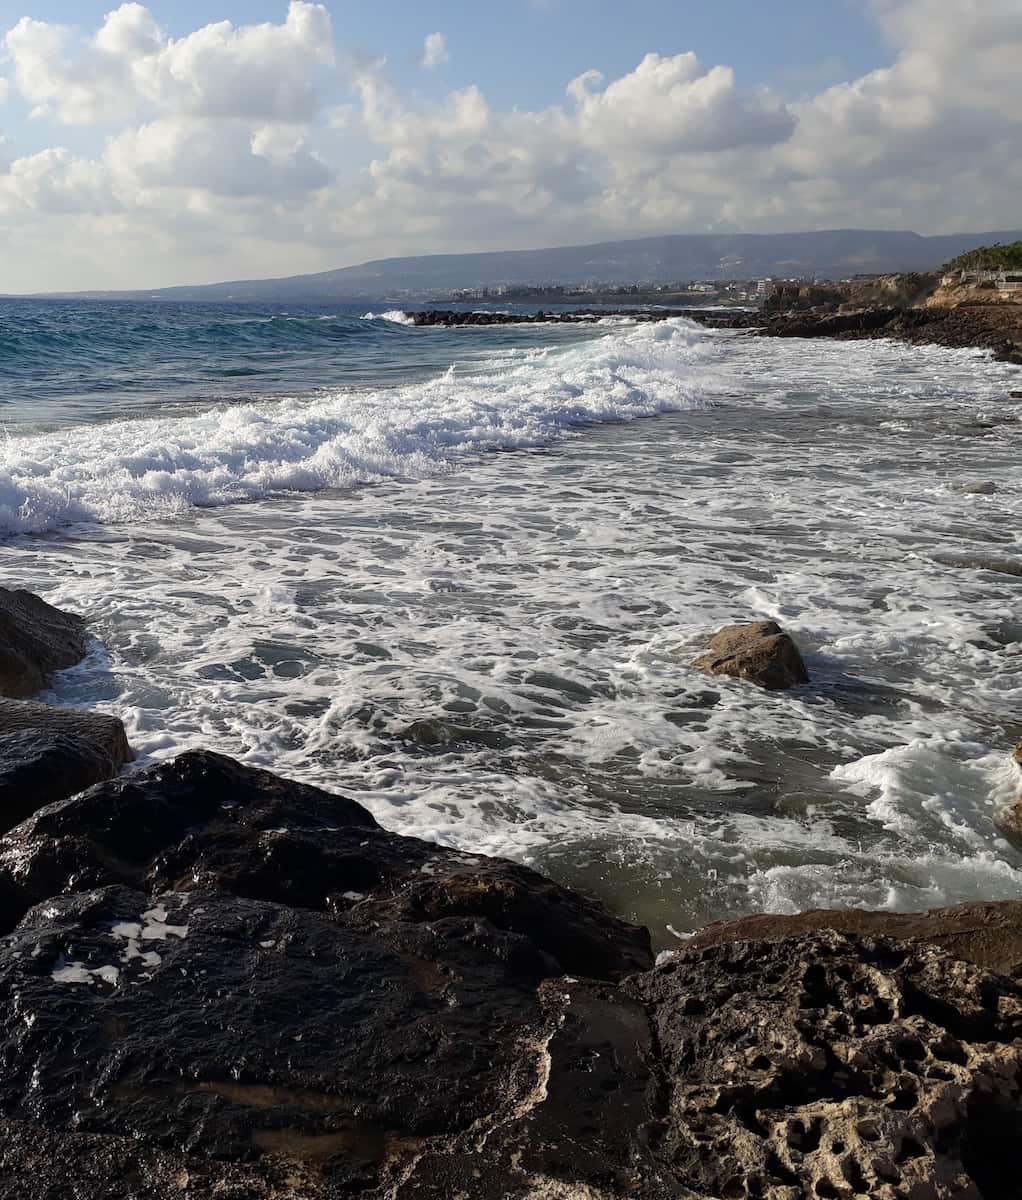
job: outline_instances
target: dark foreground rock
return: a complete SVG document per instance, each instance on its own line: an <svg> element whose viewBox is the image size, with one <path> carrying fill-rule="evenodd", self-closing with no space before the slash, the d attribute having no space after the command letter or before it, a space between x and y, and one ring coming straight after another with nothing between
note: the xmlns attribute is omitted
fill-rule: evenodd
<svg viewBox="0 0 1022 1200"><path fill-rule="evenodd" d="M0 696L19 697L31 695L43 689L51 672L73 666L84 658L87 648L86 624L81 617L56 609L31 592L0 588Z"/></svg>
<svg viewBox="0 0 1022 1200"><path fill-rule="evenodd" d="M331 913L340 919L369 927L382 919L417 922L466 917L486 920L495 928L526 936L548 959L549 973L577 972L600 978L615 978L647 966L652 961L648 932L610 917L600 906L528 869L505 861L462 853L383 831L367 811L350 799L249 768L221 755L198 751L96 787L70 799L44 808L0 840L0 881L5 879L21 894L20 910L67 891L121 884L150 891L208 889ZM8 911L3 927L9 929L22 912Z"/></svg>
<svg viewBox="0 0 1022 1200"><path fill-rule="evenodd" d="M729 626L722 629L709 640L707 652L696 659L693 665L712 674L735 677L755 684L768 690L783 690L809 681L809 676L800 652L793 640L773 621L764 621L750 624Z"/></svg>
<svg viewBox="0 0 1022 1200"><path fill-rule="evenodd" d="M1022 1124L1022 995L1017 984L929 945L828 931L686 949L652 970L647 934L607 915L599 905L511 863L458 853L385 832L356 802L196 752L45 808L0 841L0 896L10 931L0 937L0 1200L348 1200L658 1200L848 1198L967 1200L1021 1195L1013 1160Z"/></svg>
<svg viewBox="0 0 1022 1200"><path fill-rule="evenodd" d="M57 708L28 701L0 699L0 832L5 832L44 805L64 798L114 776L133 757L122 722L113 716L78 710Z"/></svg>

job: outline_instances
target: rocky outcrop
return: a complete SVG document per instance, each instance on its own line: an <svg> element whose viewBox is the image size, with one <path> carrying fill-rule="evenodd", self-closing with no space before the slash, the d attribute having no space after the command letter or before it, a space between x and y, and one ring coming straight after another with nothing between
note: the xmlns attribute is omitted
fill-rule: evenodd
<svg viewBox="0 0 1022 1200"><path fill-rule="evenodd" d="M937 345L953 349L977 348L989 350L998 361L1022 364L1022 305L905 306L891 303L884 297L857 306L849 301L838 302L837 298L813 308L783 307L783 294L776 310L766 310L752 321L757 336L811 338L823 337L850 340L887 338L918 345ZM714 321L735 328L748 328L750 321L736 317Z"/></svg>
<svg viewBox="0 0 1022 1200"><path fill-rule="evenodd" d="M113 778L133 756L121 721L115 717L81 710L63 709L26 701L0 699L0 833L5 832L46 804L61 800L96 783Z"/></svg>
<svg viewBox="0 0 1022 1200"><path fill-rule="evenodd" d="M629 990L649 1008L659 1050L665 1110L656 1155L675 1184L704 1196L799 1200L803 1197L926 1197L935 1200L1017 1196L1022 1186L1010 1164L1022 1125L1022 989L1015 983L926 947L829 932L771 943L744 941L684 952L631 984Z"/></svg>
<svg viewBox="0 0 1022 1200"><path fill-rule="evenodd" d="M793 640L774 621L763 621L750 624L729 626L722 629L709 640L707 652L694 661L693 665L712 674L730 676L751 682L768 690L781 690L808 682L809 676L800 652Z"/></svg>
<svg viewBox="0 0 1022 1200"><path fill-rule="evenodd" d="M30 592L0 588L0 696L17 697L32 695L44 688L51 673L74 665L85 656L87 647L86 622L80 617L57 609Z"/></svg>
<svg viewBox="0 0 1022 1200"><path fill-rule="evenodd" d="M0 936L0 1200L345 1200L651 1200L816 1197L959 1200L1006 1196L1022 1114L1022 989L931 944L820 929L685 948L652 969L646 932L614 919L597 904L521 867L388 834L354 801L198 751L47 807L0 840L0 898L9 931ZM1007 918L988 931L1004 940Z"/></svg>
<svg viewBox="0 0 1022 1200"><path fill-rule="evenodd" d="M424 327L445 327L535 324L567 324L590 323L611 316L625 317L640 323L661 321L674 317L686 317L697 319L707 314L698 309L634 308L573 308L553 311L539 310L533 313L512 313L487 311L437 310L414 311L407 314L413 325Z"/></svg>
<svg viewBox="0 0 1022 1200"><path fill-rule="evenodd" d="M64 802L44 808L0 840L0 874L17 888L21 910L67 891L118 885L152 891L204 889L326 912L346 921L372 925L382 919L414 923L459 919L484 919L495 928L527 938L547 958L550 973L578 972L599 978L615 978L644 967L652 960L648 932L610 917L601 907L517 864L444 849L429 843L388 833L355 801L236 763L221 755L198 751L90 789ZM22 914L9 911L6 928Z"/></svg>
<svg viewBox="0 0 1022 1200"><path fill-rule="evenodd" d="M710 924L697 932L685 948L696 950L740 941L773 942L831 929L864 937L884 937L934 946L954 957L1009 975L1022 974L1022 900L1013 901L969 903L917 913L899 913L856 909L838 910L814 910L793 914L759 914Z"/></svg>

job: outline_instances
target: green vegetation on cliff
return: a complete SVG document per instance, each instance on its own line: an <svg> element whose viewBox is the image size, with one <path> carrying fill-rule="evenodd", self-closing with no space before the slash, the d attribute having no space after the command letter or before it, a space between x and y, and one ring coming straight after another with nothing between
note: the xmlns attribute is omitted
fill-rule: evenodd
<svg viewBox="0 0 1022 1200"><path fill-rule="evenodd" d="M947 263L944 270L948 272L960 271L1009 270L1022 270L1022 240L1004 244L1000 243L966 252L954 258Z"/></svg>

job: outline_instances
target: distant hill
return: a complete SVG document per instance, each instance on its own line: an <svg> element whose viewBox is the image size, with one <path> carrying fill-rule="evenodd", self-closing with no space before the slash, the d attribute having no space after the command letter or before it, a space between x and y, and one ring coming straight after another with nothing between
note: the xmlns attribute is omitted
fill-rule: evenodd
<svg viewBox="0 0 1022 1200"><path fill-rule="evenodd" d="M1022 238L1022 231L924 237L908 231L837 230L788 234L710 234L672 235L549 249L437 255L384 259L314 274L142 291L72 293L79 297L210 301L311 302L422 296L458 288L495 287L508 284L561 285L598 281L612 284L763 277L840 279L854 274L936 269L950 258L982 246Z"/></svg>

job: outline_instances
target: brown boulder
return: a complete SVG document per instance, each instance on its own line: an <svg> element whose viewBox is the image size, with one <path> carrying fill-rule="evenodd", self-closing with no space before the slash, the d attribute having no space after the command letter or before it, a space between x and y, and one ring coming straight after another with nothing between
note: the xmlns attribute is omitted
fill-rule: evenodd
<svg viewBox="0 0 1022 1200"><path fill-rule="evenodd" d="M12 697L28 696L39 691L45 686L50 673L76 664L85 656L87 647L85 623L81 617L57 609L30 592L0 588L0 695Z"/></svg>
<svg viewBox="0 0 1022 1200"><path fill-rule="evenodd" d="M710 639L707 652L694 661L693 666L713 674L730 676L751 682L768 690L781 690L809 682L809 676L800 652L792 638L773 621L763 621L750 624L726 626Z"/></svg>
<svg viewBox="0 0 1022 1200"><path fill-rule="evenodd" d="M915 913L900 913L854 909L844 910L813 910L791 915L759 914L733 920L715 922L701 929L686 945L686 950L694 950L741 941L772 942L829 929L862 936L885 936L919 944L934 945L952 956L1004 974L1012 974L1022 968L1022 899L1000 902L970 903Z"/></svg>

